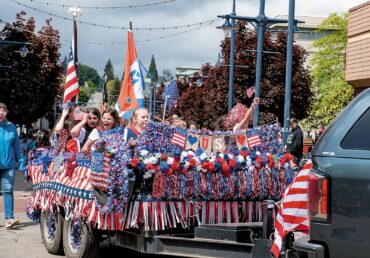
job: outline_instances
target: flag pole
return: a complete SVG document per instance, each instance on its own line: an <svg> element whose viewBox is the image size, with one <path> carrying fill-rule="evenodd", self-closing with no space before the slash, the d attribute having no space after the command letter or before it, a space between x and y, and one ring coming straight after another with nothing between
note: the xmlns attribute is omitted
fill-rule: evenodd
<svg viewBox="0 0 370 258"><path fill-rule="evenodd" d="M78 14L82 15L82 12L80 8L81 7L75 6L69 8L68 13L73 15L73 33L72 52L73 58L76 71L77 72L78 59L77 54L77 16ZM76 97L72 98L72 101L75 101L77 105L78 103L78 94Z"/></svg>
<svg viewBox="0 0 370 258"><path fill-rule="evenodd" d="M168 95L165 96L164 108L162 121L164 124L165 118L166 109L167 103Z"/></svg>

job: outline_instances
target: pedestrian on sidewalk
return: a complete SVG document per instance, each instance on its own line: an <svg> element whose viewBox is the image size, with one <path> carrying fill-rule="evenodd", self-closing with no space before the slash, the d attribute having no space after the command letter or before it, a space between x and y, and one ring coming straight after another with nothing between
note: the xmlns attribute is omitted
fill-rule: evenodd
<svg viewBox="0 0 370 258"><path fill-rule="evenodd" d="M6 117L8 110L5 104L0 103L0 171L1 187L4 198L4 202L5 218L6 222L5 226L8 230L18 224L19 224L19 220L14 218L14 199L13 190L17 165L19 170L23 169L24 164L20 142L17 130L15 125L7 120L6 121Z"/></svg>
<svg viewBox="0 0 370 258"><path fill-rule="evenodd" d="M304 140L303 132L301 128L298 124L298 122L296 118L291 118L289 122L291 129L291 131L287 139L287 152L293 155L293 161L298 167L302 167L300 166L300 162L303 157L303 138Z"/></svg>

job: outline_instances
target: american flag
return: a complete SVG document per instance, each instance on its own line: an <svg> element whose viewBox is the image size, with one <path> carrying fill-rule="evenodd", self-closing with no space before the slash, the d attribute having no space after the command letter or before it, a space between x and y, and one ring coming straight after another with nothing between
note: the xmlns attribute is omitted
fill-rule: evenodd
<svg viewBox="0 0 370 258"><path fill-rule="evenodd" d="M179 130L175 129L173 136L171 140L171 141L172 144L176 144L182 147L182 149L185 145L186 141L186 134L183 133L184 130Z"/></svg>
<svg viewBox="0 0 370 258"><path fill-rule="evenodd" d="M80 92L79 87L77 74L73 56L72 47L71 47L69 51L68 60L68 66L66 76L66 83L64 87L64 98L63 103L65 103L71 101L73 97L77 96Z"/></svg>
<svg viewBox="0 0 370 258"><path fill-rule="evenodd" d="M255 92L255 86L252 86L247 89L247 94L248 98L251 98L252 96Z"/></svg>
<svg viewBox="0 0 370 258"><path fill-rule="evenodd" d="M249 148L253 148L253 147L262 145L261 139L260 138L258 134L252 134L254 135L247 136L247 137Z"/></svg>
<svg viewBox="0 0 370 258"><path fill-rule="evenodd" d="M103 154L103 158L102 163L97 166L92 166L91 171L89 177L91 185L95 188L104 190L108 190L109 184L109 177L111 168L110 164L111 156L107 154ZM99 164L99 159L98 162ZM101 167L98 166L100 165Z"/></svg>
<svg viewBox="0 0 370 258"><path fill-rule="evenodd" d="M166 83L165 87L165 91L163 92L161 97L162 97L163 101L167 95L167 108L170 110L176 107L178 99L179 99L179 91L175 80L173 80L171 81Z"/></svg>
<svg viewBox="0 0 370 258"><path fill-rule="evenodd" d="M312 162L308 161L302 169L297 175L293 182L288 186L281 201L280 207L277 215L275 221L275 225L274 242L271 251L275 257L279 257L283 240L283 239L290 231L297 230L308 234L309 228L308 209L307 211L308 203L307 205L308 199L307 193L308 185L308 174L312 167Z"/></svg>

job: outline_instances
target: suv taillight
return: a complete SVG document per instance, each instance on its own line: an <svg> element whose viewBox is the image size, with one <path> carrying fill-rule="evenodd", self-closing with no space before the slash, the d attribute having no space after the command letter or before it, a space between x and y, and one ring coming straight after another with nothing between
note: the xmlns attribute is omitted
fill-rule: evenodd
<svg viewBox="0 0 370 258"><path fill-rule="evenodd" d="M328 178L321 174L316 173L315 171L311 170L308 176L308 210L310 219L315 221L324 222L328 222Z"/></svg>

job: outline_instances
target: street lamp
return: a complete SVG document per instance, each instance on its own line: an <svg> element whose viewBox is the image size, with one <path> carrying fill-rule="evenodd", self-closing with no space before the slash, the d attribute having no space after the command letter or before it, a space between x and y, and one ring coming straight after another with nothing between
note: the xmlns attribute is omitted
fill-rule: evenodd
<svg viewBox="0 0 370 258"><path fill-rule="evenodd" d="M18 50L14 52L20 53L21 57L26 57L28 53L32 53L27 49L26 45L31 45L31 43L27 42L11 41L5 40L1 40L0 38L0 46L3 45L22 45L22 47Z"/></svg>
<svg viewBox="0 0 370 258"><path fill-rule="evenodd" d="M237 28L237 27L232 25L230 22L230 17L228 14L227 17L226 16L225 21L223 25L215 27L218 29L222 29L224 32L226 37L228 37L232 31L236 30Z"/></svg>
<svg viewBox="0 0 370 258"><path fill-rule="evenodd" d="M22 58L23 56L23 58L27 56L28 52L29 54L30 52L27 48L25 44L18 50L20 51L16 51L14 52L19 52L21 56Z"/></svg>
<svg viewBox="0 0 370 258"><path fill-rule="evenodd" d="M231 32L230 47L230 59L229 78L229 82L228 101L228 111L229 113L232 107L233 89L234 69L235 39L235 31L237 28L235 25L235 19L231 18L231 24L229 20L231 17L236 15L235 10L235 0L233 0L233 6L231 15L227 15L222 18L225 18L225 22L223 26L219 26L216 28L220 29L224 29L223 30L226 36Z"/></svg>

